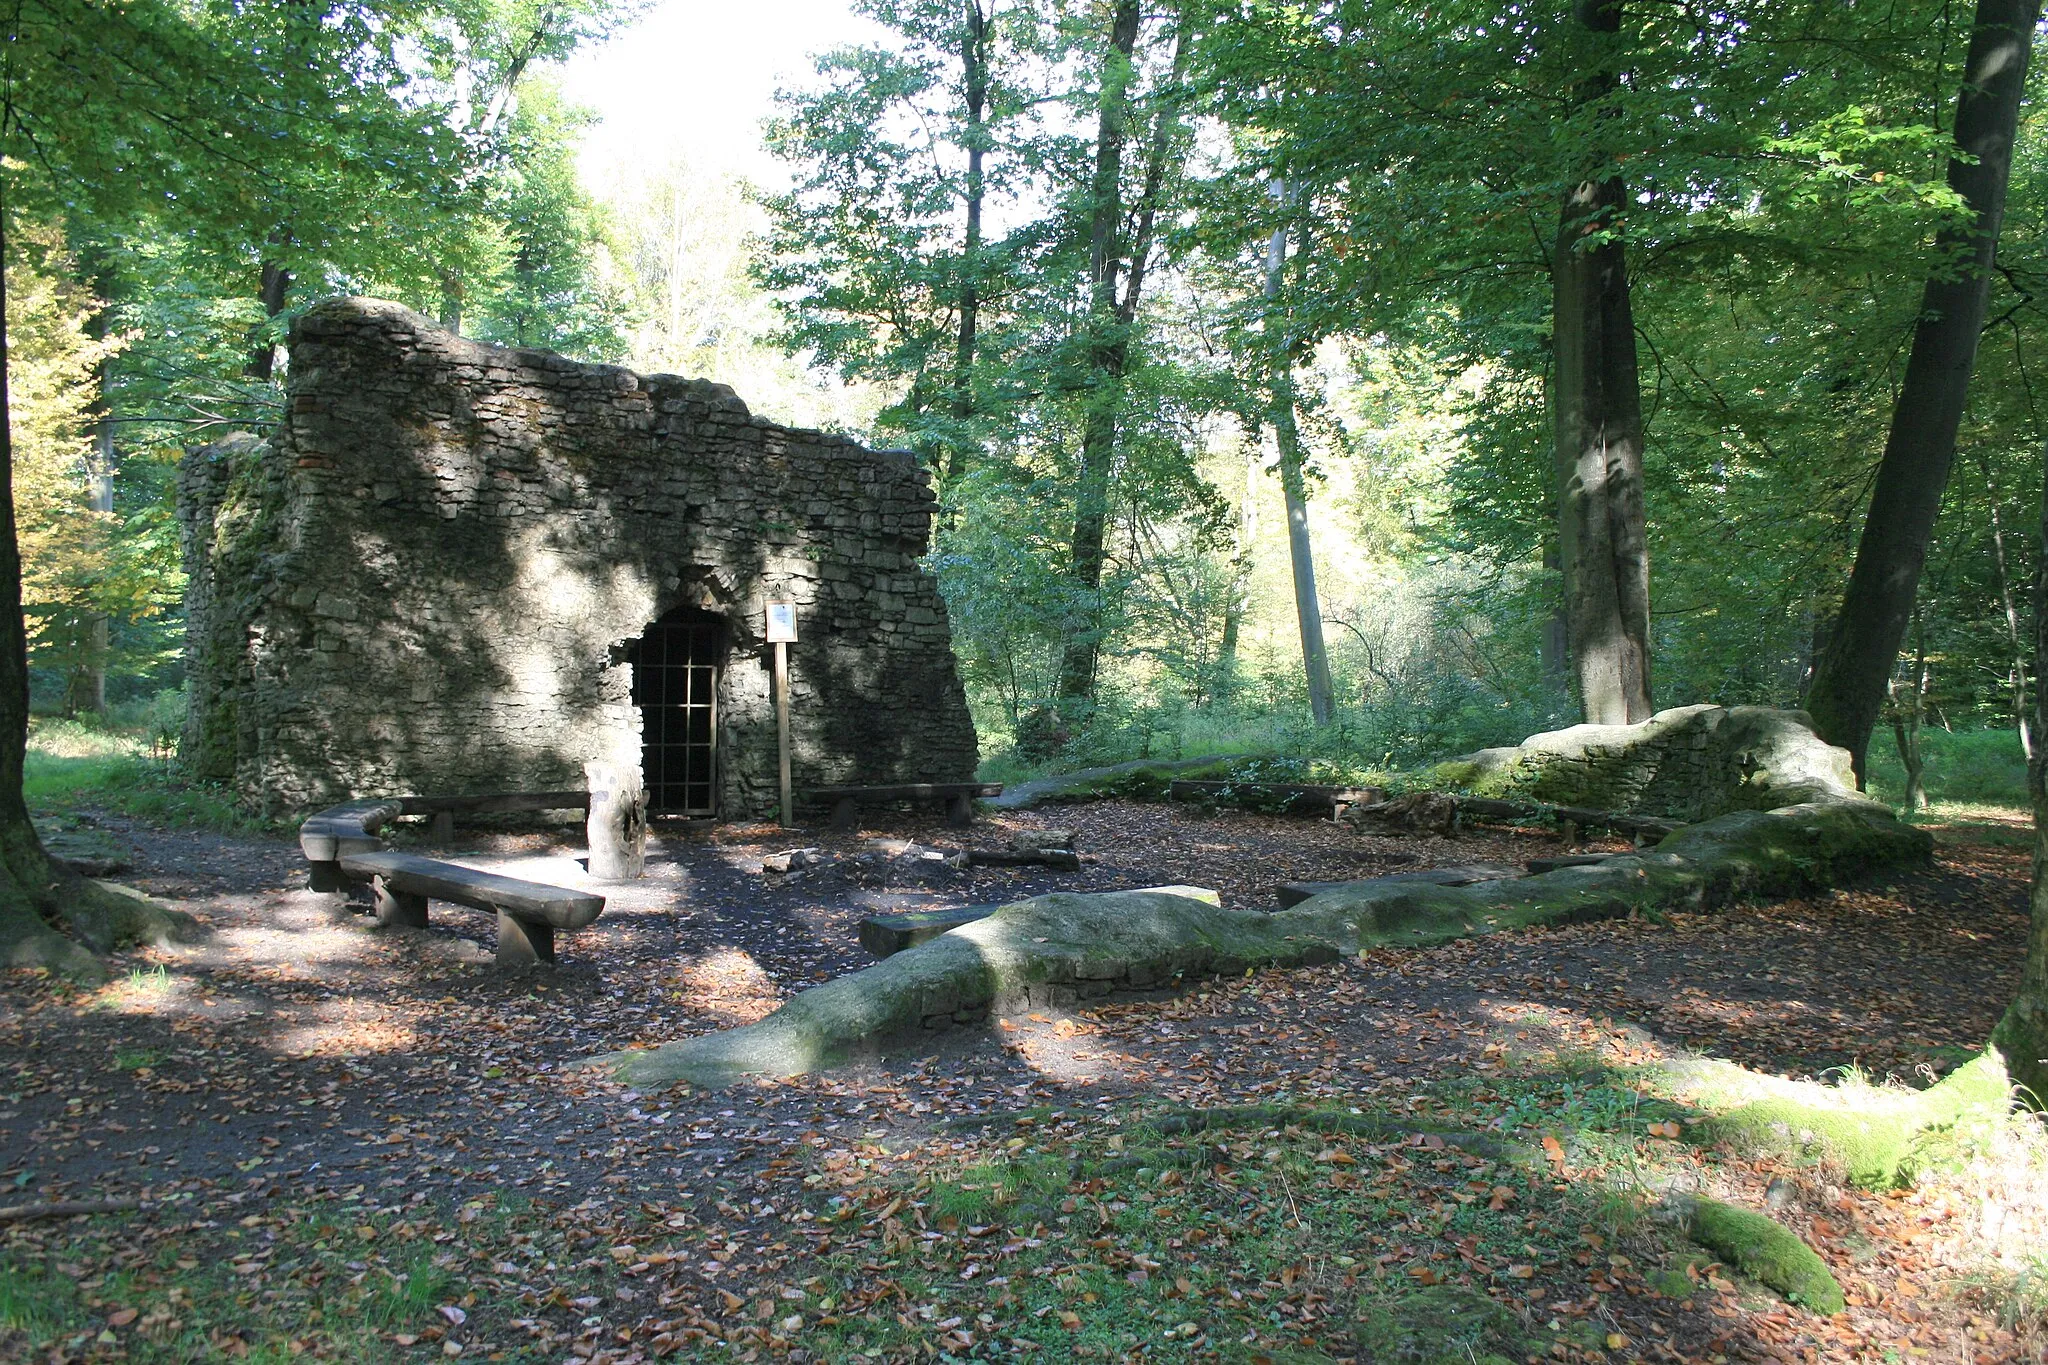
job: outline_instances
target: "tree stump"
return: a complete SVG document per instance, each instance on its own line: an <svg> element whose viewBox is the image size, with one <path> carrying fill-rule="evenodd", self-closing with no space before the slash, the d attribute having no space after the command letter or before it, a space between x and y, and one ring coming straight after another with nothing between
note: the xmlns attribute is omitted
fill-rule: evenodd
<svg viewBox="0 0 2048 1365"><path fill-rule="evenodd" d="M646 799L638 766L594 761L585 764L590 801L587 820L588 870L593 878L608 881L634 880L643 876L647 822Z"/></svg>

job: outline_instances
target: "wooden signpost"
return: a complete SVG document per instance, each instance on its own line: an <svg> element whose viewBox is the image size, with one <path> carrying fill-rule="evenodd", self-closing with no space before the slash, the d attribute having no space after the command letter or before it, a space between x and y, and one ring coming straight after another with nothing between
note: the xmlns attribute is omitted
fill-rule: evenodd
<svg viewBox="0 0 2048 1365"><path fill-rule="evenodd" d="M773 665L778 735L781 824L785 827L794 826L789 724L787 653L789 644L797 641L795 604L788 602L769 602L766 608L766 637L774 649Z"/></svg>

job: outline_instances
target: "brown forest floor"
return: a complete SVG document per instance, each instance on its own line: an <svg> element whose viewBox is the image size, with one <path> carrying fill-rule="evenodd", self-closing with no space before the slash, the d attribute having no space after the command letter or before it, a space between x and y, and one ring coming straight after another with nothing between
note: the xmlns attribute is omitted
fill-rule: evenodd
<svg viewBox="0 0 2048 1365"><path fill-rule="evenodd" d="M134 851L132 884L186 906L214 930L202 945L123 958L113 986L79 993L24 973L0 974L0 1201L142 1196L156 1211L96 1233L80 1223L0 1227L0 1268L40 1267L75 1281L94 1326L55 1348L57 1358L119 1356L176 1327L179 1300L139 1268L179 1241L242 1222L253 1240L234 1266L255 1294L271 1272L257 1243L281 1210L330 1205L391 1236L445 1246L487 1204L575 1233L603 1287L572 1298L514 1252L475 1268L469 1306L390 1337L453 1354L620 1359L709 1339L706 1326L803 1293L823 1225L796 1211L849 1162L910 1174L1014 1138L990 1117L1020 1113L1037 1142L1093 1143L1128 1103L1400 1102L1420 1087L1489 1077L1547 1050L1637 1063L1685 1047L1799 1078L1854 1064L1880 1080L1952 1064L1986 1037L2014 985L2024 946L2027 855L2018 842L1945 842L1934 869L1831 895L1661 922L1614 922L1514 934L1282 973L914 1039L882 1059L790 1083L640 1096L573 1064L584 1056L754 1020L794 990L866 964L851 927L866 909L999 901L1043 891L1189 883L1217 887L1228 904L1268 907L1276 880L1358 878L1420 865L1519 860L1559 849L1544 833L1481 829L1450 840L1371 838L1322 822L1105 802L986 819L971 834L984 845L1019 827L1073 826L1087 860L1080 875L956 869L923 854L964 847L964 833L902 813L856 835L688 825L659 831L648 880L620 893L594 928L563 938L559 966L518 977L489 969L489 918L446 906L424 934L379 934L333 899L307 892L292 841L169 833L103 814L99 828ZM1733 1292L1678 1301L1649 1291L1600 1257L1549 1267L1529 1296L1614 1326L1614 1358L2005 1361L2028 1351L1951 1280L1975 1210L1921 1194L1846 1192L1807 1172L1727 1159L1716 1168L1728 1195L1758 1207L1774 1174L1794 1182L1791 1222L1832 1260L1853 1307L1832 1321ZM574 878L573 846L542 835L476 835L460 857L545 880ZM823 846L837 861L771 886L759 859L796 843ZM1037 1340L975 1341L971 1324L932 1336L953 1355L1037 1355ZM644 1259L650 1225L681 1237L673 1254ZM806 1353L762 1328L754 1359ZM1312 1344L1316 1295L1286 1310ZM1272 1359L1261 1346L1218 1346L1212 1359Z"/></svg>

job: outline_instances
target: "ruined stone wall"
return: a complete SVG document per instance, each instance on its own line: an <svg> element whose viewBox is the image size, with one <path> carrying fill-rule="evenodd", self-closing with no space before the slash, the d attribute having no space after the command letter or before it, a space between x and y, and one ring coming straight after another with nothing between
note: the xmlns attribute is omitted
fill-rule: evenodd
<svg viewBox="0 0 2048 1365"><path fill-rule="evenodd" d="M1849 754L1817 738L1805 713L1760 707L1724 707L1704 704L1667 710L1638 725L1581 725L1529 737L1521 746L1490 749L1442 764L1430 775L1434 784L1465 787L1480 795L1513 797L1694 821L1736 810L1768 810L1813 800L1856 796Z"/></svg>
<svg viewBox="0 0 2048 1365"><path fill-rule="evenodd" d="M795 601L801 638L790 650L795 785L970 778L976 743L952 655L945 606L921 565L935 505L926 474L907 456L874 453L843 437L785 428L756 416L724 385L597 366L462 340L398 305L354 298L321 305L293 327L287 420L270 443L237 438L191 453L179 475L187 571L191 705L184 754L199 775L228 782L268 811L302 809L354 796L579 787L587 759L639 760L639 714L631 704L625 646L672 607L700 608L725 619L729 649L718 692L722 815L766 814L776 802L776 741L763 613L767 600Z"/></svg>

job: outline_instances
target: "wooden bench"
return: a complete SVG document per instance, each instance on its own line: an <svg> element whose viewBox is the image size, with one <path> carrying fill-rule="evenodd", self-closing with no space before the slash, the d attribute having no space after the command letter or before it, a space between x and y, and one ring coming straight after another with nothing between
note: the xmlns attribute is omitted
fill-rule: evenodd
<svg viewBox="0 0 2048 1365"><path fill-rule="evenodd" d="M975 798L999 796L1003 790L1001 783L957 782L818 787L808 789L804 795L811 801L832 804L831 828L842 830L855 828L857 808L869 802L904 800L941 799L947 802L948 824L962 828L972 822L972 803Z"/></svg>
<svg viewBox="0 0 2048 1365"><path fill-rule="evenodd" d="M498 920L498 963L513 966L554 961L553 932L585 927L599 916L606 902L602 896L509 877L431 858L391 852L378 831L399 815L433 815L433 838L446 841L456 813L588 809L588 791L564 791L439 797L405 797L355 800L322 810L301 823L300 844L309 865L309 885L314 891L331 892L368 882L378 922L385 925L425 927L428 899L444 900L496 913Z"/></svg>
<svg viewBox="0 0 2048 1365"><path fill-rule="evenodd" d="M602 896L518 879L421 856L392 852L349 852L339 858L343 875L372 883L377 922L386 926L426 927L429 899L448 901L495 913L498 921L497 963L507 967L555 961L553 933L586 927L600 915L606 902Z"/></svg>
<svg viewBox="0 0 2048 1365"><path fill-rule="evenodd" d="M302 823L299 843L309 864L309 889L332 892L345 889L346 882L338 865L342 853L383 851L388 845L379 833L382 827L400 816L426 814L433 818L429 838L439 844L451 839L455 814L525 811L588 809L590 797L586 790L486 794L443 797L410 796L353 800L313 814Z"/></svg>

